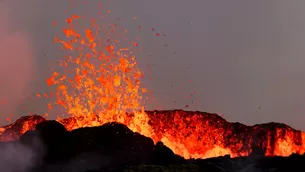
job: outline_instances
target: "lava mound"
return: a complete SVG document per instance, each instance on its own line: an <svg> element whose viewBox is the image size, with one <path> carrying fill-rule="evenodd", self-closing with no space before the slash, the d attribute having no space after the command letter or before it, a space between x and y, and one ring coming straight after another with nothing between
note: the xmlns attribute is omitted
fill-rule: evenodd
<svg viewBox="0 0 305 172"><path fill-rule="evenodd" d="M268 156L288 156L294 153L301 154L305 153L305 136L304 132L292 128L284 124L276 123L272 123L260 124L252 126L248 126L238 123L231 123L216 114L194 111L173 110L165 111L146 111L145 114L149 118L148 122L150 137L156 144L160 140L175 153L187 159L192 158L206 158L229 155L233 157L246 156L252 154L260 154ZM29 116L23 117L12 124L2 128L2 136L0 132L0 141L10 141L15 140L27 130L35 129L35 125L46 120L39 116ZM72 117L58 121L69 131L76 134L79 129L73 130L74 128L82 128L79 118ZM90 121L87 126L99 124L100 126L108 122L106 121ZM130 127L127 121L125 125ZM79 145L83 142L79 140ZM92 119L98 119L97 116ZM92 130L87 128L85 130Z"/></svg>
<svg viewBox="0 0 305 172"><path fill-rule="evenodd" d="M93 127L86 127L68 131L65 126L58 122L53 120L49 120L37 124L33 128L25 133L17 140L13 142L4 142L0 143L0 165L5 167L6 170L12 171L59 172L103 172L158 171L193 171L224 172L247 171L291 171L292 166L297 167L301 169L305 156L294 154L288 157L267 157L262 154L254 156L232 158L229 156L205 159L191 159L187 160L176 154L162 142L157 142L155 145L153 140L129 129L126 125L115 122L107 123L101 126ZM22 155L16 155L16 150L20 150ZM21 162L17 157L23 157ZM7 157L12 157L9 163ZM263 149L258 147L259 151Z"/></svg>
<svg viewBox="0 0 305 172"><path fill-rule="evenodd" d="M154 140L161 140L173 150L177 154L181 155L186 158L205 158L221 156L228 154L234 157L245 156L252 154L262 154L268 156L288 156L293 153L302 154L305 152L305 133L294 129L287 125L279 123L273 123L259 124L251 126L244 125L240 123L235 123L229 122L216 114L194 111L173 110L169 111L146 111L150 119L149 123L155 133ZM164 135L167 136L164 140Z"/></svg>
<svg viewBox="0 0 305 172"><path fill-rule="evenodd" d="M3 141L12 141L17 140L20 136L21 135L27 131L35 129L35 125L40 123L44 121L46 121L46 119L38 115L32 115L30 116L24 116L20 118L13 123L9 125L1 127L0 128L0 142Z"/></svg>

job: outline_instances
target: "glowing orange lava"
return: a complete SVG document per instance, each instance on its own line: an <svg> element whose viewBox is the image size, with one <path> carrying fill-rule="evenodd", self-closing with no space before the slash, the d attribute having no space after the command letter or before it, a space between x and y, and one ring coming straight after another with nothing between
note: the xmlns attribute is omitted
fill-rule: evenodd
<svg viewBox="0 0 305 172"><path fill-rule="evenodd" d="M49 104L50 109L55 105L61 106L65 113L78 118L77 122L68 128L71 129L88 126L96 126L113 121L120 122L128 125L133 130L141 133L147 136L151 136L151 131L149 128L147 115L144 113L144 109L141 103L143 93L147 92L147 89L141 87L140 82L142 75L137 66L137 62L134 54L132 48L120 47L121 40L114 40L110 37L106 40L100 39L101 28L96 21L91 20L91 27L86 29L82 32L75 29L74 23L82 19L79 16L73 15L66 20L68 27L63 29L66 39L55 38L55 41L62 44L63 49L66 50L68 55L60 62L60 66L66 69L64 73L54 72L50 78L46 81L49 86L55 85L57 88L56 96L57 100L54 104ZM116 25L109 25L111 28L110 33L117 32ZM66 72L72 70L72 72Z"/></svg>
<svg viewBox="0 0 305 172"><path fill-rule="evenodd" d="M60 43L67 54L59 65L63 68L62 72L55 71L46 81L49 86L56 88L56 102L49 101L48 107L50 111L60 106L63 115L67 114L71 117L63 119L59 116L57 120L69 130L89 126L98 126L108 122L119 122L124 124L134 131L151 138L156 142L161 141L176 153L186 158L207 158L229 154L234 157L249 155L256 146L262 149L265 155L274 155L287 156L293 153L303 154L305 150L305 133L291 128L285 125L272 123L264 125L247 126L237 123L229 123L218 115L200 112L188 112L180 110L164 111L145 111L142 104L143 94L148 91L140 85L143 76L138 67L135 55L132 50L133 42L130 47L122 47L123 40L115 40L109 37L103 41L100 36L102 28L92 19L91 26L83 31L78 31L75 26L76 22L83 19L79 16L73 15L66 20L68 27L63 29L66 38L55 38L55 42ZM16 139L25 132L33 129L36 124L46 119L36 116L22 118L10 125L0 128L0 141L8 141ZM109 25L111 34L117 32L116 25ZM38 95L36 96L52 98L53 94Z"/></svg>
<svg viewBox="0 0 305 172"><path fill-rule="evenodd" d="M61 62L61 66L68 69L73 68L73 74L62 74L55 72L47 81L48 85L57 85L57 90L56 94L57 100L54 104L60 106L64 109L64 113L72 116L74 118L59 120L69 131L80 127L91 126L98 126L108 122L116 121L125 124L133 131L152 138L155 142L161 141L176 153L186 158L205 158L218 156L222 156L228 154L232 156L245 156L252 152L252 148L257 146L263 148L266 155L279 155L286 156L292 153L304 153L305 147L303 143L304 137L304 133L296 132L288 127L283 129L278 126L271 130L259 128L252 128L242 125L236 127L233 123L229 123L222 118L214 114L186 113L182 111L158 112L157 113L145 112L141 102L143 93L147 92L147 89L141 87L140 83L142 75L137 66L135 55L131 49L127 47L120 47L121 40L101 40L99 36L101 30L96 21L92 21L92 26L84 31L83 35L75 29L73 23L82 18L78 16L74 15L67 19L68 27L63 30L66 36L65 40L57 38L56 41L62 44L63 48L70 54ZM116 25L111 25L111 32L116 32ZM297 140L301 140L301 144L297 144ZM264 132L264 137L261 136Z"/></svg>

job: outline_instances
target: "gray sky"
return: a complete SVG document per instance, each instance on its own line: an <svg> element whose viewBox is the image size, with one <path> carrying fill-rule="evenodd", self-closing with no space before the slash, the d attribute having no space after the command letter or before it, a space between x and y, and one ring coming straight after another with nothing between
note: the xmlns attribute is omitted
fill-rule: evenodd
<svg viewBox="0 0 305 172"><path fill-rule="evenodd" d="M146 75L151 75L152 81L145 79L143 84L155 93L156 102L149 102L148 108L170 109L177 108L212 112L224 114L225 118L230 121L238 121L246 124L250 124L274 121L286 123L298 129L305 130L303 123L305 116L305 56L305 0L229 0L153 0L114 0L104 7L112 11L109 19L115 23L130 30L129 37L140 36L144 52L137 56L142 65L149 64L151 69L142 68ZM40 113L45 110L41 107L42 102L33 98L36 92L42 92L48 90L45 82L50 64L61 58L59 48L52 44L53 36L60 34L61 23L57 28L53 28L53 21L63 22L71 12L68 7L68 0L26 0L1 0L0 5L0 37L0 55L1 59L0 68L1 87L0 91L1 99L10 99L6 105L0 105L1 115L0 124L8 123L3 119L10 113L14 113L16 118L29 112L35 112ZM87 5L73 9L79 15L97 15L98 11L96 7L97 0L87 1ZM157 37L150 29L155 28L157 32L166 34L166 37ZM20 110L16 107L21 99L25 104L25 110ZM132 16L137 16L137 21L132 20ZM141 31L136 30L141 25ZM153 54L150 59L147 54ZM195 91L195 96L189 96ZM69 10L65 15L64 10Z"/></svg>

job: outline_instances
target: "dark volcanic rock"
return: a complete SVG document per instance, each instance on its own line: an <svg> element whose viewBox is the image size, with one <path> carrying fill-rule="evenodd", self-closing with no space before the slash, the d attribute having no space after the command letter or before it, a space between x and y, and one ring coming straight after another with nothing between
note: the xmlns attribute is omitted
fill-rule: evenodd
<svg viewBox="0 0 305 172"><path fill-rule="evenodd" d="M43 143L45 149L44 156L44 164L35 168L34 172L85 172L119 172L150 171L184 172L185 171L202 172L249 172L254 171L265 172L274 171L278 172L283 171L293 171L292 168L302 169L303 163L305 160L305 156L295 154L288 157L263 157L260 148L256 154L254 150L253 156L233 158L229 156L205 159L197 159L185 160L181 157L174 154L173 151L160 142L155 145L151 139L133 132L124 125L117 123L110 123L97 127L90 127L77 129L70 132L66 130L64 126L55 121L46 121L37 125L35 130L27 132L20 138L21 143L28 147L35 148L38 153L42 150L37 149L37 139Z"/></svg>
<svg viewBox="0 0 305 172"><path fill-rule="evenodd" d="M46 155L45 157L47 162L55 162L59 160L67 158L71 155L71 151L70 146L72 144L69 133L62 124L61 124L56 121L52 120L50 121L46 121L41 123L37 125L35 131L38 132L39 136L46 148Z"/></svg>
<svg viewBox="0 0 305 172"><path fill-rule="evenodd" d="M22 143L30 147L34 143L34 139L38 137L45 147L45 161L52 164L60 162L66 162L71 160L80 162L84 159L92 159L90 162L100 160L105 161L105 156L108 162L107 165L111 164L118 167L128 165L135 165L149 163L154 151L154 143L151 139L133 132L123 124L115 123L108 123L98 127L90 127L77 129L70 132L66 130L63 125L55 121L46 121L37 125L35 130L33 131L26 132L20 139ZM104 164L101 162L97 162L94 164Z"/></svg>
<svg viewBox="0 0 305 172"><path fill-rule="evenodd" d="M103 125L98 127L93 127L83 128L74 130L69 134L72 136L74 148L75 153L88 152L94 151L104 155L108 156L114 160L119 165L128 164L132 164L147 163L153 151L154 145L153 141L149 138L133 132L123 124L115 123L107 123Z"/></svg>
<svg viewBox="0 0 305 172"><path fill-rule="evenodd" d="M150 162L152 164L161 165L174 164L178 164L185 163L185 159L175 154L174 153L171 149L166 146L161 142L159 140L156 145L154 149L154 151L151 157Z"/></svg>
<svg viewBox="0 0 305 172"><path fill-rule="evenodd" d="M29 131L20 137L20 141L24 144L30 147L36 147L33 145L37 142L37 138L43 144L45 152L45 161L51 163L70 157L71 153L70 145L72 144L69 133L65 128L65 127L56 121L52 120L50 121L45 121L38 124L36 126L34 131Z"/></svg>
<svg viewBox="0 0 305 172"><path fill-rule="evenodd" d="M272 168L274 169L274 172L282 172L291 171L298 172L302 172L304 171L303 167L304 169L305 156L303 155L293 154L290 156L285 158L283 157L279 157L276 159L272 157L271 156L269 160L269 164L272 164ZM263 163L264 161L264 164L267 164L267 162L262 160ZM272 163L270 163L271 160Z"/></svg>

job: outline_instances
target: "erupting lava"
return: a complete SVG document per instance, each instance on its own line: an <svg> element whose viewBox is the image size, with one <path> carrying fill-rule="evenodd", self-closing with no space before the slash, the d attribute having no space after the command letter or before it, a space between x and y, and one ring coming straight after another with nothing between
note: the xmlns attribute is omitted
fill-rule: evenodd
<svg viewBox="0 0 305 172"><path fill-rule="evenodd" d="M69 130L81 127L102 125L107 122L120 122L128 125L133 130L141 133L146 136L151 136L151 130L148 124L148 119L141 104L142 96L141 94L147 92L147 89L140 87L140 81L142 74L137 67L137 63L132 48L122 48L119 44L123 44L123 40L114 40L113 36L118 29L115 24L108 26L111 30L106 40L103 40L99 37L101 29L95 20L91 20L92 28L85 29L84 36L75 27L74 23L81 19L79 16L73 15L66 20L68 28L63 29L67 40L56 38L55 41L61 43L67 52L65 59L61 61L60 66L65 68L64 73L54 72L52 76L46 80L49 86L53 85L57 87L56 97L57 101L48 105L50 109L55 105L59 105L64 113L76 117L77 122L72 124L65 124Z"/></svg>
<svg viewBox="0 0 305 172"><path fill-rule="evenodd" d="M63 29L66 39L55 38L55 41L62 44L67 54L59 65L64 68L63 72L54 72L47 80L48 85L57 89L56 94L44 94L44 97L55 97L56 101L48 104L49 110L56 106L60 107L62 114L69 114L71 117L65 119L57 118L68 130L89 126L98 126L108 122L119 122L124 124L134 131L151 138L156 142L161 141L176 153L186 158L206 158L229 154L234 157L247 155L259 148L266 155L277 155L286 156L292 153L305 153L305 133L297 131L285 125L272 123L263 125L247 126L237 123L230 123L217 115L200 112L186 112L181 110L167 111L144 111L142 104L142 94L147 92L147 89L141 87L140 82L142 75L137 66L136 58L131 48L120 47L123 40L113 40L110 34L114 34L118 30L116 25L108 25L111 30L107 39L102 40L99 35L102 29L98 25L96 21L91 21L92 26L83 32L77 30L74 24L82 18L74 15L66 20L68 27ZM40 115L22 118L11 125L0 128L0 141L14 140L27 131L33 129L34 125L45 120ZM138 44L130 43L134 47Z"/></svg>

